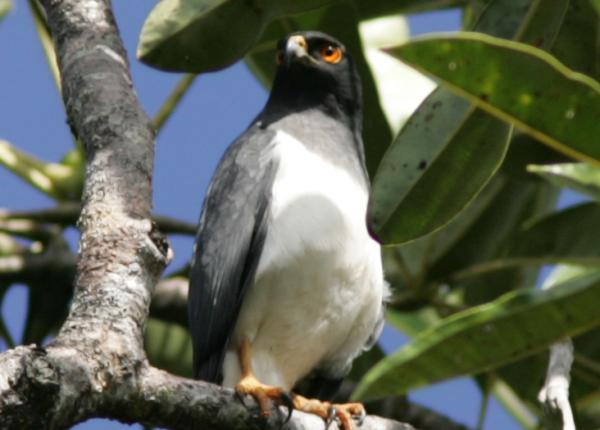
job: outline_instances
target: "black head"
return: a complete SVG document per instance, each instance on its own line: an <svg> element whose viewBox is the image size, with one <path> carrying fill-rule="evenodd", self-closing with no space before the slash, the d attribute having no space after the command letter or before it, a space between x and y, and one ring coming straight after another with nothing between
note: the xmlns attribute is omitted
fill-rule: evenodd
<svg viewBox="0 0 600 430"><path fill-rule="evenodd" d="M350 55L342 43L327 34L314 31L292 33L278 42L276 55L277 71L266 111L295 111L314 108L321 109L330 115L351 123L352 128L360 130L362 100L360 78Z"/></svg>

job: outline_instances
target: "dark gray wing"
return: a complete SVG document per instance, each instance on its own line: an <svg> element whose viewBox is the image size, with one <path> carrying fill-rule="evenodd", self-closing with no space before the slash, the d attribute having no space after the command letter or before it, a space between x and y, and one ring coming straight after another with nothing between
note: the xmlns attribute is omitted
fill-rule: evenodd
<svg viewBox="0 0 600 430"><path fill-rule="evenodd" d="M266 226L275 166L269 156L269 147L275 133L253 126L246 131L225 153L213 177L205 200L196 241L195 253L190 274L190 285L188 301L188 314L194 354L194 377L216 383L222 382L222 365L228 341L236 322L244 294L254 277L266 235Z"/></svg>

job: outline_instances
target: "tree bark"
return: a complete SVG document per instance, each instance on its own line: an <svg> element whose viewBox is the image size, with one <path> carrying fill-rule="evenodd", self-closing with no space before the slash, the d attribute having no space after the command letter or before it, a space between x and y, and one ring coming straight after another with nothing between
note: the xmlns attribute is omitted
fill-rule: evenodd
<svg viewBox="0 0 600 430"><path fill-rule="evenodd" d="M63 96L70 125L84 144L87 160L82 212L78 223L81 235L72 306L69 315L54 341L45 347L33 345L19 346L0 355L0 429L48 429L65 428L91 417L107 417L129 422L179 429L323 429L324 422L315 416L295 412L287 425L280 427L285 413L275 409L266 421L260 417L252 399L246 399L248 407L236 398L233 391L203 382L181 378L150 366L143 349L143 332L153 289L171 256L169 245L150 220L154 138L149 119L142 110L133 90L126 55L118 34L109 0L42 0L56 49L62 82ZM410 429L410 426L394 421L368 416L362 429Z"/></svg>

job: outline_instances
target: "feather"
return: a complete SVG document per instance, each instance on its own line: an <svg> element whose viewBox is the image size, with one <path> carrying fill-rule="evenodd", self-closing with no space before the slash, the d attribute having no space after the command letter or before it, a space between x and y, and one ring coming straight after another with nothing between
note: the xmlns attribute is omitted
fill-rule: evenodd
<svg viewBox="0 0 600 430"><path fill-rule="evenodd" d="M194 377L219 384L222 379L222 365L228 341L235 324L244 295L254 276L264 243L270 195L275 169L274 163L269 157L269 146L275 133L253 126L228 148L215 172L203 207L190 276L190 286L188 304L189 322L194 348Z"/></svg>

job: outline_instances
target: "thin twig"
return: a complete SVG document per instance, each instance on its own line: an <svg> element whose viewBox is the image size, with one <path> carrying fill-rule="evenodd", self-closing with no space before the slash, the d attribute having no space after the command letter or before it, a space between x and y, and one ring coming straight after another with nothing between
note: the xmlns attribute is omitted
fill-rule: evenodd
<svg viewBox="0 0 600 430"><path fill-rule="evenodd" d="M81 211L81 206L77 203L66 202L51 208L28 211L9 211L5 209L0 210L0 220L18 220L18 219L55 224L62 226L75 226ZM153 215L152 219L156 222L160 230L165 233L191 235L195 235L197 228L196 224L162 215Z"/></svg>
<svg viewBox="0 0 600 430"><path fill-rule="evenodd" d="M153 127L158 134L164 125L170 117L197 77L199 75L191 74L186 74L181 79L158 111L153 120Z"/></svg>

